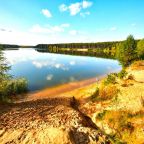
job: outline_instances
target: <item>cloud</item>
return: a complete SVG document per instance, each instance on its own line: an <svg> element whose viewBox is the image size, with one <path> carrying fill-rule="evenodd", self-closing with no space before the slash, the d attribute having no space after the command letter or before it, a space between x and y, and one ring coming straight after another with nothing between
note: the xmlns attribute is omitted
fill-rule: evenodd
<svg viewBox="0 0 144 144"><path fill-rule="evenodd" d="M65 4L61 4L59 7L59 9L62 13L63 12L68 10L68 8Z"/></svg>
<svg viewBox="0 0 144 144"><path fill-rule="evenodd" d="M65 28L69 28L70 26L70 24L66 23L64 24L53 26L49 25L45 26L41 26L38 24L37 24L33 26L32 27L30 30L30 32L37 33L47 33L51 34L56 33L64 32Z"/></svg>
<svg viewBox="0 0 144 144"><path fill-rule="evenodd" d="M90 12L88 11L86 12L82 12L81 11L80 16L85 17L87 16L85 15L90 15Z"/></svg>
<svg viewBox="0 0 144 144"><path fill-rule="evenodd" d="M93 3L89 1L84 0L82 3L82 7L85 9L92 6Z"/></svg>
<svg viewBox="0 0 144 144"><path fill-rule="evenodd" d="M111 26L110 31L116 31L117 29L117 27L112 27Z"/></svg>
<svg viewBox="0 0 144 144"><path fill-rule="evenodd" d="M50 75L47 75L46 79L49 81L53 79L54 75L53 77L53 74L48 74Z"/></svg>
<svg viewBox="0 0 144 144"><path fill-rule="evenodd" d="M69 34L72 35L77 35L78 33L78 31L76 30L73 30L69 31Z"/></svg>
<svg viewBox="0 0 144 144"><path fill-rule="evenodd" d="M81 5L81 3L74 3L76 4L72 4L69 6L70 14L71 15L73 16L80 12L82 8Z"/></svg>
<svg viewBox="0 0 144 144"><path fill-rule="evenodd" d="M47 18L51 18L52 16L51 12L47 9L42 9L42 11L41 11L43 15L47 17Z"/></svg>
<svg viewBox="0 0 144 144"><path fill-rule="evenodd" d="M82 0L84 1L80 2L73 3L68 6L64 4L63 4L59 6L59 10L62 12L69 11L71 16L74 16L81 12L81 10L87 9L87 8L91 7L93 3L90 1ZM85 14L87 15L91 14L89 13L90 14ZM84 13L86 13L85 11Z"/></svg>

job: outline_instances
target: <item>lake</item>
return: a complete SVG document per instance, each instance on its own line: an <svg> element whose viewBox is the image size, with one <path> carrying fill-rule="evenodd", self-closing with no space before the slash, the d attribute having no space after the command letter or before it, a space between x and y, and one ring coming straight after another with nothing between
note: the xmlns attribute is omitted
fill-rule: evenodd
<svg viewBox="0 0 144 144"><path fill-rule="evenodd" d="M101 58L85 56L76 56L60 54L47 53L43 53L39 52L32 48L21 48L17 50L5 50L4 53L5 58L6 57L7 61L11 66L11 70L8 72L12 75L17 78L18 77L25 77L28 81L28 86L30 91L40 90L41 89L58 85L70 82L73 82L90 78L94 77L98 77L109 73L116 70L120 70L121 68L118 61L116 60Z"/></svg>

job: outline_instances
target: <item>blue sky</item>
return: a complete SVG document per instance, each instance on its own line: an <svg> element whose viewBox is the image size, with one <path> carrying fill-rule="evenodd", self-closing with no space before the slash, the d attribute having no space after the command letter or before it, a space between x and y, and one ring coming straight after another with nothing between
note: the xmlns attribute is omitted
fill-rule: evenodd
<svg viewBox="0 0 144 144"><path fill-rule="evenodd" d="M46 0L0 0L0 43L20 44L31 45L35 45L39 43L53 43L76 42L88 42L109 41L122 40L126 38L129 34L133 34L135 38L144 38L144 20L143 16L144 12L144 0L70 0L52 0L54 1Z"/></svg>

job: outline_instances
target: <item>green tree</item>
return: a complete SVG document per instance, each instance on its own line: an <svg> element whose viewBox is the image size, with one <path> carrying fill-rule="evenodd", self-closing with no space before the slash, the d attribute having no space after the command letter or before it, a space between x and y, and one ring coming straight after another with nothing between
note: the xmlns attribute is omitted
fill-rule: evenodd
<svg viewBox="0 0 144 144"><path fill-rule="evenodd" d="M10 77L7 73L7 72L10 68L11 67L6 64L5 59L3 56L2 50L0 48L0 81L2 82L4 80L9 78Z"/></svg>
<svg viewBox="0 0 144 144"><path fill-rule="evenodd" d="M136 42L133 36L131 35L129 35L126 40L127 41L125 41L120 44L119 45L117 49L116 56L119 61L120 61L123 66L128 66L130 63L136 59Z"/></svg>
<svg viewBox="0 0 144 144"><path fill-rule="evenodd" d="M137 53L139 58L143 58L144 60L144 39L143 39L139 41L137 45Z"/></svg>
<svg viewBox="0 0 144 144"><path fill-rule="evenodd" d="M12 76L7 73L10 68L11 67L7 65L6 60L3 55L2 51L0 49L0 101L8 102L10 99L9 100L10 96L11 96L19 94L27 91L27 80L23 78L16 79L12 78Z"/></svg>

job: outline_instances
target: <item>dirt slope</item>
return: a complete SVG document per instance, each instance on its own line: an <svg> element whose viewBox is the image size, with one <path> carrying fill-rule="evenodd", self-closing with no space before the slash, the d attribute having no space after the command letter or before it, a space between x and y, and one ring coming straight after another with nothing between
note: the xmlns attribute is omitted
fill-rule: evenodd
<svg viewBox="0 0 144 144"><path fill-rule="evenodd" d="M107 143L107 144L111 143L108 137L101 132L92 122L89 118L85 116L72 105L76 105L72 98L49 98L49 99L33 101L26 102L13 104L9 105L10 106L4 105L0 105L0 144L13 143L19 144L23 144L27 143L30 144L34 143L39 144L50 144L48 143L57 144L78 144L99 143L97 144Z"/></svg>

